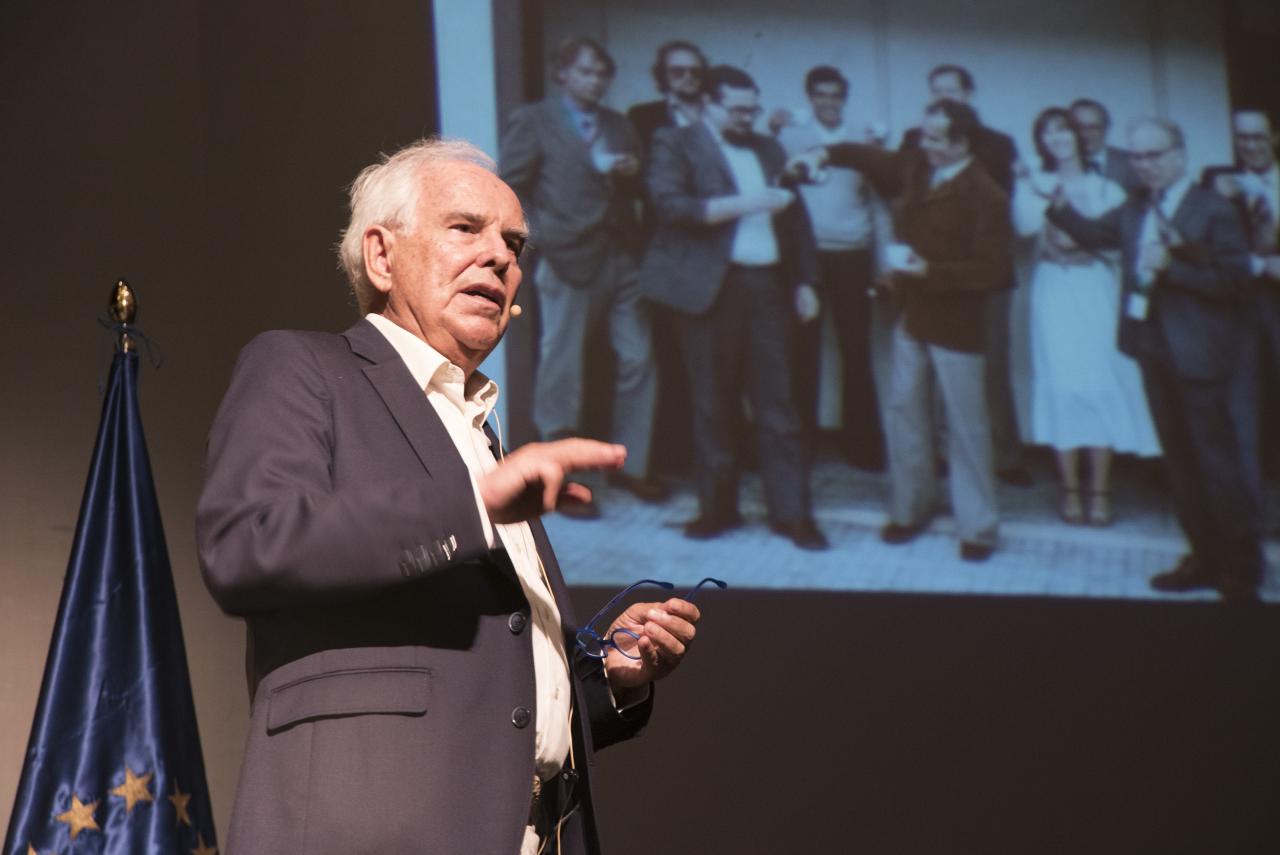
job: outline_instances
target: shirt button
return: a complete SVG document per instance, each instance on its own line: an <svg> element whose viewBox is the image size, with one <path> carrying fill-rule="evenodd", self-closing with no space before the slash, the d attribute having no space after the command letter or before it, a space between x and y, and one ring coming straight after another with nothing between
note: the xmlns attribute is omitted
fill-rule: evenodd
<svg viewBox="0 0 1280 855"><path fill-rule="evenodd" d="M528 620L527 616L522 612L519 611L510 615L508 621L509 630L514 634L518 635L523 631L527 624Z"/></svg>
<svg viewBox="0 0 1280 855"><path fill-rule="evenodd" d="M528 708L522 706L514 709L511 718L513 724L516 728L521 729L527 727L530 722L532 717L531 712Z"/></svg>

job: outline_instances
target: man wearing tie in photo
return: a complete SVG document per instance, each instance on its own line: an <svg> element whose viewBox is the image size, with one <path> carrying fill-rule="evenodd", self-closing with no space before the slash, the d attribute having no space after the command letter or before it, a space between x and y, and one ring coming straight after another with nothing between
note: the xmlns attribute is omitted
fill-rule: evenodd
<svg viewBox="0 0 1280 855"><path fill-rule="evenodd" d="M530 221L541 257L533 280L540 308L541 332L533 416L541 438L555 439L580 433L583 407L584 350L589 329L604 327L615 358L612 440L628 447L627 464L609 479L647 501L663 500L666 491L648 476L656 386L648 313L642 304L636 278L636 258L640 236L635 207L641 191L639 145L626 117L600 104L616 70L613 60L600 44L584 37L563 42L553 53L553 70L562 92L515 111L501 140L500 165L502 177L518 194ZM600 515L593 502L568 509L571 516L588 519Z"/></svg>
<svg viewBox="0 0 1280 855"><path fill-rule="evenodd" d="M1085 248L1122 250L1122 288L1118 345L1139 363L1152 416L1160 439L1176 513L1191 548L1174 569L1153 576L1149 584L1160 592L1179 592L1216 588L1225 599L1255 601L1263 571L1262 512L1244 452L1250 416L1233 405L1233 378L1255 372L1256 345L1247 332L1257 329L1254 314L1256 287L1250 273L1249 247L1242 221L1226 199L1189 179L1183 130L1165 118L1135 121L1130 130L1130 157L1145 191L1097 219L1086 219L1061 198L1051 206L1047 217Z"/></svg>
<svg viewBox="0 0 1280 855"><path fill-rule="evenodd" d="M905 544L922 533L937 510L938 498L931 377L936 377L946 419L951 502L963 560L986 561L997 547L998 514L992 442L985 377L989 294L1005 286L1012 274L1011 248L1013 237L1008 198L974 155L974 142L983 132L974 110L958 101L943 98L926 108L918 146L891 152L866 144L836 143L795 158L791 167L816 170L828 165L859 170L887 195L900 198L896 231L903 242L886 248L895 295L902 303L902 315L893 332L892 363L885 423L891 481L889 516L880 538L891 545Z"/></svg>

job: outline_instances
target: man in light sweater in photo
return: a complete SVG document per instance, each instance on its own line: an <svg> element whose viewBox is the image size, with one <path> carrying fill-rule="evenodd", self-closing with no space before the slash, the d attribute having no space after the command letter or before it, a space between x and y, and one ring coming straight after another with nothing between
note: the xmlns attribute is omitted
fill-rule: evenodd
<svg viewBox="0 0 1280 855"><path fill-rule="evenodd" d="M859 172L843 168L828 168L799 187L811 219L818 251L822 312L831 312L837 334L842 370L840 451L853 466L870 471L884 470L884 442L872 370L871 346L876 206L882 204ZM861 141L844 122L844 109L849 93L849 81L834 67L820 64L807 72L804 89L810 104L809 114L778 111L769 120L789 157L835 143ZM804 324L795 339L793 387L796 405L811 443L816 436L822 348L822 319Z"/></svg>

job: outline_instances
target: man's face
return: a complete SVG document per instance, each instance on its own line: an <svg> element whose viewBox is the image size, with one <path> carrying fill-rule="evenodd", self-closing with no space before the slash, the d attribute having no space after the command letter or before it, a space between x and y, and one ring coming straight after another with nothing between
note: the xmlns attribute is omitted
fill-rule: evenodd
<svg viewBox="0 0 1280 855"><path fill-rule="evenodd" d="M1130 134L1130 158L1139 181L1150 190L1157 191L1167 188L1185 175L1186 167L1185 151L1175 146L1167 131L1158 125L1140 124Z"/></svg>
<svg viewBox="0 0 1280 855"><path fill-rule="evenodd" d="M593 50L584 47L579 52L573 63L559 72L558 79L568 96L580 106L588 108L595 107L603 97L612 79L607 66L596 54Z"/></svg>
<svg viewBox="0 0 1280 855"><path fill-rule="evenodd" d="M834 127L840 124L847 95L845 88L838 82L818 82L810 88L808 95L814 117L821 123L828 127Z"/></svg>
<svg viewBox="0 0 1280 855"><path fill-rule="evenodd" d="M697 99L701 91L700 75L703 70L703 64L695 53L681 49L668 51L664 63L664 74L668 89L683 101L692 101Z"/></svg>
<svg viewBox="0 0 1280 855"><path fill-rule="evenodd" d="M759 97L755 90L721 86L720 91L721 97L719 101L709 96L705 97L704 105L705 113L712 124L729 140L738 142L749 135L760 112Z"/></svg>
<svg viewBox="0 0 1280 855"><path fill-rule="evenodd" d="M474 367L494 348L504 333L522 276L517 257L528 235L522 208L514 192L496 176L481 167L461 161L445 161L427 166L419 178L422 188L413 232L396 231L389 246L390 281L385 314L417 332L434 348L462 368Z"/></svg>
<svg viewBox="0 0 1280 855"><path fill-rule="evenodd" d="M921 148L926 154L931 165L935 168L940 168L959 162L969 155L969 147L966 140L951 141L948 136L950 121L944 114L926 114L921 126Z"/></svg>
<svg viewBox="0 0 1280 855"><path fill-rule="evenodd" d="M972 93L965 88L959 74L952 72L943 72L930 79L929 87L932 100L947 99L958 101L964 103L968 102Z"/></svg>
<svg viewBox="0 0 1280 855"><path fill-rule="evenodd" d="M1079 129L1087 157L1099 154L1105 148L1109 127L1106 118L1102 113L1093 107L1082 106L1070 111Z"/></svg>
<svg viewBox="0 0 1280 855"><path fill-rule="evenodd" d="M1263 172L1269 170L1276 160L1275 146L1276 138L1266 115L1258 112L1240 112L1235 114L1233 123L1235 150L1241 165L1250 171Z"/></svg>

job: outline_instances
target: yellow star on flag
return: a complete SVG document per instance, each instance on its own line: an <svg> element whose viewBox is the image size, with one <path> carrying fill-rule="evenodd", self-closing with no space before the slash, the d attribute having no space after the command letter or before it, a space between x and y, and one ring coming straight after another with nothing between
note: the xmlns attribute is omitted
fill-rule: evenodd
<svg viewBox="0 0 1280 855"><path fill-rule="evenodd" d="M72 807L65 812L56 816L54 820L70 825L70 838L74 841L80 832L86 830L101 831L94 818L93 814L99 802L95 801L87 805L83 804L77 796L73 795L72 802Z"/></svg>
<svg viewBox="0 0 1280 855"><path fill-rule="evenodd" d="M136 776L128 766L125 767L126 780L123 784L111 790L111 794L126 799L126 811L129 815L139 801L153 802L153 798L148 788L148 784L153 776L153 772L140 777Z"/></svg>
<svg viewBox="0 0 1280 855"><path fill-rule="evenodd" d="M186 794L182 793L175 779L173 795L166 796L173 804L177 813L177 823L191 826L192 824L187 811L187 806L192 794Z"/></svg>
<svg viewBox="0 0 1280 855"><path fill-rule="evenodd" d="M198 833L198 848L191 850L192 855L217 855L217 849L214 847L209 847L205 845L202 835Z"/></svg>

